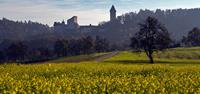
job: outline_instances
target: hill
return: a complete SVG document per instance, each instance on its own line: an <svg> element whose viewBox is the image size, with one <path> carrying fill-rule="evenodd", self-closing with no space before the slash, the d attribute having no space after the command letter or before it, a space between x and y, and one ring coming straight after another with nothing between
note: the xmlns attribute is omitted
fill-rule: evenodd
<svg viewBox="0 0 200 94"><path fill-rule="evenodd" d="M37 22L27 21L23 22L17 21L12 21L5 18L1 19L0 22L0 41L6 40L10 40L14 41L18 40L31 42L33 41L37 44L41 44L40 41L44 41L48 43L48 47L52 47L52 40L61 39L75 39L80 38L80 37L89 35L94 37L98 35L107 39L113 44L116 44L122 46L122 45L127 47L128 43L129 45L130 38L134 33L138 31L138 23L140 23L144 21L148 16L152 16L157 18L161 23L163 23L171 34L171 36L174 40L179 41L193 28L196 27L200 27L200 23L198 20L200 17L200 10L199 8L195 8L193 9L182 9L162 10L158 9L154 11L152 10L141 10L138 12L132 12L123 14L119 16L118 17L115 21L111 22L100 22L98 27L100 27L102 32L97 31L89 32L79 32L75 30L65 30L66 27L60 28L62 29L61 31L47 25L43 25L43 24ZM35 45L30 45L33 46Z"/></svg>

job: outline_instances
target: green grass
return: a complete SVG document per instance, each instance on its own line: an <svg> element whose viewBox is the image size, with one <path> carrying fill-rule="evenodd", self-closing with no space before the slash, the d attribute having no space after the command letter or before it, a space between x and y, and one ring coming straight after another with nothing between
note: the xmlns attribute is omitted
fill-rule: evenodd
<svg viewBox="0 0 200 94"><path fill-rule="evenodd" d="M196 47L192 48L180 48L168 49L164 51L162 51L154 52L153 58L154 56L155 63L160 64L200 64L200 49L199 47ZM118 55L109 59L108 59L104 62L117 63L121 63L126 64L124 63L137 64L145 64L149 63L149 60L144 52L139 53L135 53L127 51L123 51L125 52L122 52Z"/></svg>
<svg viewBox="0 0 200 94"><path fill-rule="evenodd" d="M156 56L156 57L161 58L165 58L172 59L170 58L177 59L184 59L195 60L199 60L200 58L200 48L198 47L195 47L191 48L181 48L169 49L163 52L158 52Z"/></svg>
<svg viewBox="0 0 200 94"><path fill-rule="evenodd" d="M126 51L118 53L118 55L108 59L103 62L97 62L87 61L79 63L52 63L52 61L48 62L50 64L32 64L28 65L14 64L6 64L0 65L0 93L4 93L6 94L13 93L24 94L28 93L45 94L58 94L63 93L72 94L70 93L79 94L105 94L103 93L113 94L111 93L117 94L121 93L126 94L163 94L167 93L172 94L180 94L187 93L196 94L200 93L200 61L197 57L194 61L193 57L193 52L199 52L200 48L177 48L175 49L169 49L161 55L158 52L154 54L156 64L149 64L148 59L144 53L134 53ZM68 59L78 59L82 57L88 57L86 56L79 56L77 57L71 57ZM65 61L67 58L57 60L60 62ZM168 53L176 55L168 57ZM184 56L180 58L176 57L179 55L184 55ZM189 56L193 58L184 58Z"/></svg>

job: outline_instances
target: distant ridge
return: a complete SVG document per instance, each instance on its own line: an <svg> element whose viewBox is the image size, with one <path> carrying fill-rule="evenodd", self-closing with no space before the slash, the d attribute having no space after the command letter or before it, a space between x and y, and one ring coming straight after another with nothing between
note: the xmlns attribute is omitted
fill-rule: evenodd
<svg viewBox="0 0 200 94"><path fill-rule="evenodd" d="M41 24L37 22L28 21L24 22L20 21L14 21L4 18L0 20L0 39L1 41L6 40L19 40L28 41L41 39L46 40L53 40L59 38L64 38L68 39L73 38L78 38L82 36L91 35L89 36L94 36L98 35L108 39L109 40L113 43L115 43L119 45L128 45L130 38L134 33L138 31L138 23L143 22L148 16L152 16L156 17L159 21L165 25L172 36L173 40L179 41L183 38L181 37L185 35L193 28L196 27L200 27L200 8L193 8L191 9L180 9L164 10L158 9L154 11L146 9L145 10L141 10L138 12L131 12L123 14L117 17L115 21L111 22L110 21L106 22L102 22L101 21L100 26L105 31L101 32L96 31L90 32L77 32L73 30L69 31L61 28L61 31L55 29L55 27L49 27L51 26Z"/></svg>

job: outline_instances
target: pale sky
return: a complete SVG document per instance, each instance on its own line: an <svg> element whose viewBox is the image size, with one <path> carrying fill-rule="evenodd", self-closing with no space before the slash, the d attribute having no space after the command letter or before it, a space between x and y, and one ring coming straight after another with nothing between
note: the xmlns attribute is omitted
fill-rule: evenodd
<svg viewBox="0 0 200 94"><path fill-rule="evenodd" d="M141 9L149 9L154 10L159 8L160 9L167 9L188 8L200 8L200 0L0 0L0 19L4 17L12 20L19 21L23 21L28 20L35 21L52 26L54 21L60 21L65 20L65 21L69 18L73 16L78 16L78 23L82 25L97 24L102 21L108 21L109 19L109 10L111 7L111 5L115 5L117 11L117 15L120 15L124 13L131 12L139 11Z"/></svg>

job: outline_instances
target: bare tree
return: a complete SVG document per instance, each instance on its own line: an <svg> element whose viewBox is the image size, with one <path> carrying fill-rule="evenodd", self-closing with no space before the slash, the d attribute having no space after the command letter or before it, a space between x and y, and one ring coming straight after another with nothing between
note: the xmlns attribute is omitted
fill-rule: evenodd
<svg viewBox="0 0 200 94"><path fill-rule="evenodd" d="M172 41L170 37L170 35L167 30L156 18L152 17L148 17L144 23L140 23L139 26L140 24L140 31L136 33L134 37L131 39L132 43L131 42L131 47L135 49L136 47L139 50L144 50L146 54L150 60L150 63L154 64L153 56L153 52L157 50L162 50L169 47L169 46Z"/></svg>

